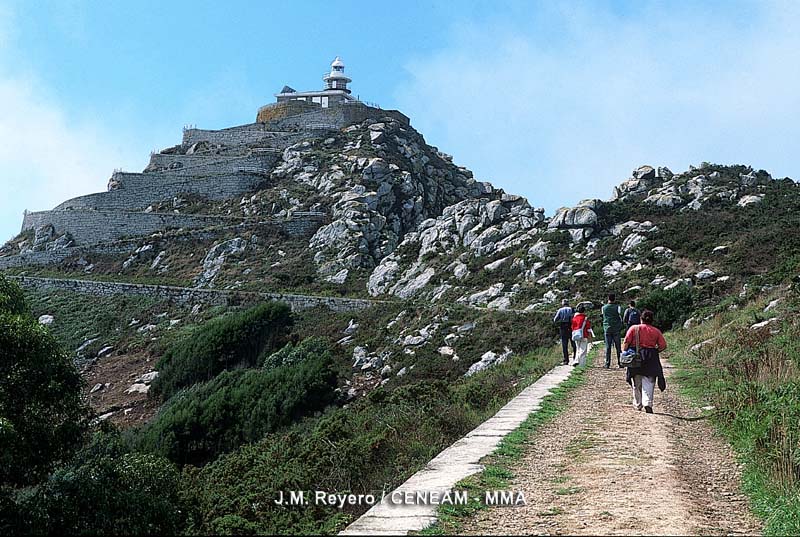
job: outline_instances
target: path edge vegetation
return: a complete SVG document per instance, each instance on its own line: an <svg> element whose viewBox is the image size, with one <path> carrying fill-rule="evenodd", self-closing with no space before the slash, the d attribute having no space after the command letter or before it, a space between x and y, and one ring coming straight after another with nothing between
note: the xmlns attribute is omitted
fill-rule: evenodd
<svg viewBox="0 0 800 537"><path fill-rule="evenodd" d="M800 535L800 485L797 478L775 477L775 465L792 477L800 467L800 442L794 426L800 426L800 391L796 375L800 362L800 344L796 343L800 330L797 315L800 311L800 296L796 285L776 292L724 302L716 307L707 321L690 329L679 330L669 334L670 362L675 368L674 379L680 394L697 407L703 409L715 431L732 447L741 470L740 487L749 500L749 508L763 524L763 535ZM790 433L782 439L797 442L793 449L784 442L777 449L783 453L765 453L762 436L775 429ZM777 329L768 327L754 331L751 325L772 318L779 319ZM744 371L740 353L750 353L749 375ZM777 304L770 312L766 308L767 304Z"/></svg>
<svg viewBox="0 0 800 537"><path fill-rule="evenodd" d="M494 452L483 459L484 470L457 482L454 491L465 491L468 497L468 502L462 505L452 504L440 505L437 510L437 522L415 534L420 535L452 535L460 532L467 520L478 512L490 508L484 502L485 493L489 491L508 490L515 475L513 471L514 465L524 456L525 448L542 427L554 419L566 408L569 394L586 383L588 368L593 364L593 356L590 351L585 367L578 367L560 384L552 389L548 395L543 398L539 409L531 413L519 427L504 437Z"/></svg>

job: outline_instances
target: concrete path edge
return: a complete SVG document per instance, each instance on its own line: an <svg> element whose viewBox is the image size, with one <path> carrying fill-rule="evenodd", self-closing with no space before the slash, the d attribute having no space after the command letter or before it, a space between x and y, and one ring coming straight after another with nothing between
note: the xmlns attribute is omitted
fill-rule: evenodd
<svg viewBox="0 0 800 537"><path fill-rule="evenodd" d="M390 499L402 497L406 494L444 494L452 490L456 483L467 477L483 470L480 460L495 451L502 439L515 430L534 412L540 408L542 400L574 372L573 366L560 365L555 367L521 392L504 406L493 416L443 451L396 489L385 496L385 500L376 504L338 535L406 535L410 532L423 530L436 522L438 505L431 503L392 503Z"/></svg>

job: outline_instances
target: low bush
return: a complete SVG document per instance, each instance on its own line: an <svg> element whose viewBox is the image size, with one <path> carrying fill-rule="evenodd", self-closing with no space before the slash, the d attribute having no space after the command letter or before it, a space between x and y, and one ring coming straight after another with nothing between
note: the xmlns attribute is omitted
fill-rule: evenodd
<svg viewBox="0 0 800 537"><path fill-rule="evenodd" d="M663 331L669 330L690 317L693 311L694 297L692 288L687 285L680 285L672 289L666 290L657 289L638 301L637 305L640 310L648 309L654 312L655 317L654 324Z"/></svg>
<svg viewBox="0 0 800 537"><path fill-rule="evenodd" d="M174 465L162 457L128 451L117 434L104 432L98 434L69 464L59 469L38 487L17 493L13 501L7 495L6 514L13 510L13 515L0 524L4 534L71 535L83 534L130 535L176 534L185 524L179 501L180 473Z"/></svg>
<svg viewBox="0 0 800 537"><path fill-rule="evenodd" d="M335 400L337 380L329 350L319 341L311 339L303 342L280 359L269 361L277 365L268 369L258 369L226 371L209 382L198 384L173 396L154 420L142 432L139 442L142 449L162 455L179 464L201 465L245 443L258 441L265 435L291 423L302 417L324 409Z"/></svg>
<svg viewBox="0 0 800 537"><path fill-rule="evenodd" d="M285 343L287 331L292 324L291 311L285 303L267 302L243 311L214 319L188 332L186 336L170 346L157 365L160 374L152 386L152 392L168 398L179 390L197 383L211 380L222 371L258 365L263 352L270 353Z"/></svg>
<svg viewBox="0 0 800 537"><path fill-rule="evenodd" d="M800 298L787 296L770 315L783 320L758 329L750 328L763 314L764 302L757 302L746 307L719 313L715 319L706 323L689 333L679 332L671 338L673 361L679 368L678 379L683 388L703 406L708 405L715 409L712 417L715 423L728 438L744 463L744 489L751 496L753 508L765 521L765 533L769 535L800 534L800 408ZM697 349L689 350L697 340L710 342Z"/></svg>
<svg viewBox="0 0 800 537"><path fill-rule="evenodd" d="M28 310L26 304L23 292L19 286L0 275L0 314L7 313L5 314L21 315L28 314Z"/></svg>

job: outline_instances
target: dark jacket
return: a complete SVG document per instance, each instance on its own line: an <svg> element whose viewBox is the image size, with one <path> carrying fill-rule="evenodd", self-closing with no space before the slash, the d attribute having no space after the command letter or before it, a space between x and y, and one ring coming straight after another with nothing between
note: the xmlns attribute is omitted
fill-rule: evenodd
<svg viewBox="0 0 800 537"><path fill-rule="evenodd" d="M626 373L626 382L632 386L632 380L635 375L650 376L656 377L659 389L663 392L666 388L666 382L662 366L660 360L658 350L653 348L640 348L642 359L642 366L638 368L627 368Z"/></svg>

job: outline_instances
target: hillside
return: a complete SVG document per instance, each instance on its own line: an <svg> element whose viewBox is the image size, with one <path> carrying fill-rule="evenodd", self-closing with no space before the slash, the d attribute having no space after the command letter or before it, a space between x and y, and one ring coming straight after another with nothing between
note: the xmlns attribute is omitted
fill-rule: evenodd
<svg viewBox="0 0 800 537"><path fill-rule="evenodd" d="M215 131L187 129L180 144L155 153L142 173L114 172L105 191L68 200L52 210L26 214L22 233L0 248L1 274L24 288L31 313L65 348L84 376L84 393L103 432L89 448L87 460L101 452L111 460L144 452L174 469L169 485L181 490L171 507L184 514L177 530L195 532L336 531L360 511L323 508L288 511L267 504L279 489L380 491L398 484L557 362L551 318L561 299L599 304L609 292L655 307L661 328L697 323L705 311L733 306L800 274L800 236L786 231L800 225L800 185L750 167L703 164L681 173L642 165L616 187L609 200L583 200L550 216L527 200L481 181L425 140L402 114L356 103L323 110L276 103L251 124ZM67 516L25 523L34 530L76 528ZM284 301L292 310L264 312L258 306L268 300ZM90 530L101 522L81 519ZM152 534L157 525L138 529ZM109 476L109 491L119 483Z"/></svg>

